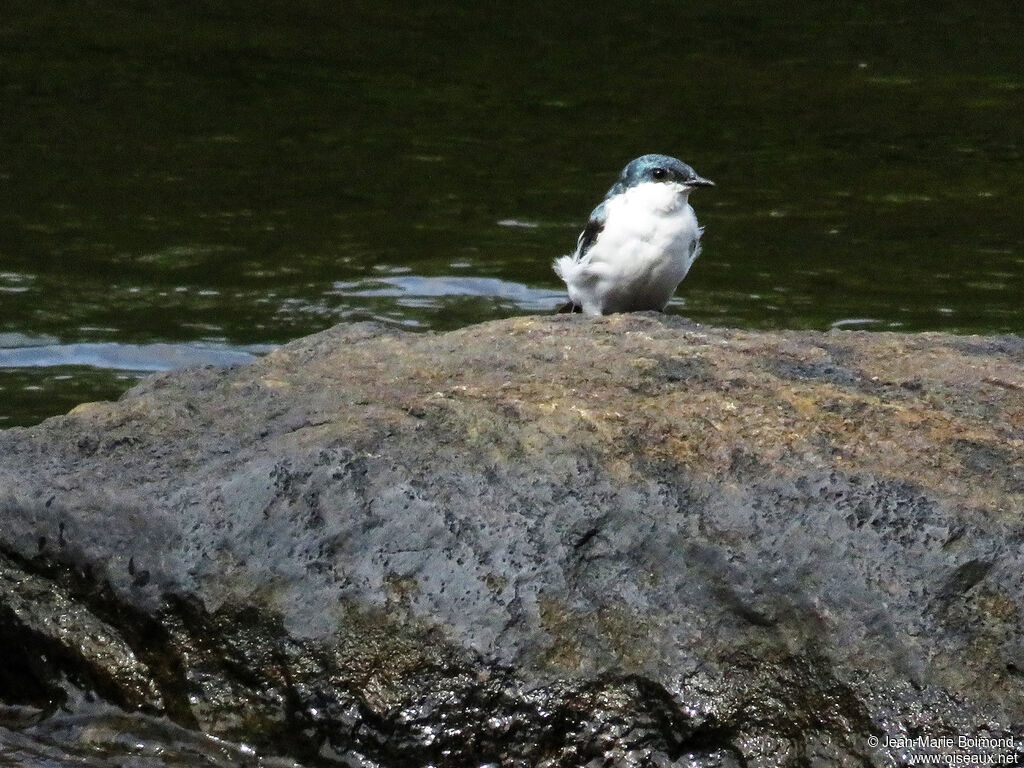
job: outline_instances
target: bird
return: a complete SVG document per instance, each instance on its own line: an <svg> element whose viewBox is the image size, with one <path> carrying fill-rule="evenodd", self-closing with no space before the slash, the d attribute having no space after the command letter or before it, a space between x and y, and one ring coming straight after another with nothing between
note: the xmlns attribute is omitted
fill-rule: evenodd
<svg viewBox="0 0 1024 768"><path fill-rule="evenodd" d="M671 156L659 154L646 154L628 163L602 201L592 212L573 253L556 259L552 268L567 286L569 300L558 312L581 312L592 315L651 310L662 311L700 253L700 241L703 231L689 202L689 194L697 188L714 186L713 182L698 175L690 166Z"/></svg>

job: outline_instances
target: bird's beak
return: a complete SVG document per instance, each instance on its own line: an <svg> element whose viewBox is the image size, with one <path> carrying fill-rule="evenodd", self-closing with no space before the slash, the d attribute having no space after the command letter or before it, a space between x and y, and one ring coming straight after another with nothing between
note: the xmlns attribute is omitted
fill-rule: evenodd
<svg viewBox="0 0 1024 768"><path fill-rule="evenodd" d="M691 188L715 186L714 182L698 176L685 182L685 187Z"/></svg>

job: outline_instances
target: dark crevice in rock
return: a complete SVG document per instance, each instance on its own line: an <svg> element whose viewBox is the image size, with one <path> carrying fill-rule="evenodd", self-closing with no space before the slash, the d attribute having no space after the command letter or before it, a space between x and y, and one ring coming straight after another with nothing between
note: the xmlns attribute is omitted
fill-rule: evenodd
<svg viewBox="0 0 1024 768"><path fill-rule="evenodd" d="M61 706L67 697L60 687L62 675L82 691L93 692L119 707L166 715L183 726L193 728L199 725L191 713L186 691L180 686L184 664L164 626L142 611L117 598L109 584L95 582L90 572L60 566L39 558L27 560L12 552L0 550L0 559L7 574L4 593L0 598L0 609L11 615L4 625L7 642L20 644L30 674L22 681L28 690L50 690L53 694L49 702L51 709ZM35 594L16 595L17 589L44 590L52 597L63 601L62 632L31 627L33 616L13 616L11 604L28 600L44 612L46 608ZM139 664L137 672L146 675L145 682L125 673L124 664L131 662L117 654L134 654ZM102 634L108 631L125 646L120 649ZM4 687L0 691L19 691L19 686Z"/></svg>
<svg viewBox="0 0 1024 768"><path fill-rule="evenodd" d="M62 657L67 658L66 649L57 644L52 644L46 636L28 629L9 608L3 606L0 610L0 656L3 660L0 670L0 690L4 704L8 706L27 706L37 708L45 712L52 712L66 700L67 694L57 682L60 676Z"/></svg>
<svg viewBox="0 0 1024 768"><path fill-rule="evenodd" d="M959 565L939 591L938 596L944 598L964 593L970 590L984 579L994 565L994 561L987 561L975 558Z"/></svg>

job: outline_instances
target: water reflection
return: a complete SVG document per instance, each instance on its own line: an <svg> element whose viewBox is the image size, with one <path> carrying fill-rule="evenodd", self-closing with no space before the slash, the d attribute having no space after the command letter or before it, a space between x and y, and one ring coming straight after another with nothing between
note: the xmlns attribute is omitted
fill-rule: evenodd
<svg viewBox="0 0 1024 768"><path fill-rule="evenodd" d="M247 745L230 742L178 726L166 719L126 713L92 704L85 713L76 715L60 714L43 719L24 708L0 707L0 766L20 766L36 768L66 768L71 765L92 768L262 768L301 768L301 764L291 759L259 754ZM363 762L369 768L373 763Z"/></svg>
<svg viewBox="0 0 1024 768"><path fill-rule="evenodd" d="M162 343L135 345L106 342L102 343L51 344L41 345L14 345L10 348L0 348L0 368L56 367L61 366L87 366L114 371L155 372L202 365L224 366L249 363L273 348L268 345L253 345L247 348L215 347L196 344L183 344L179 345Z"/></svg>
<svg viewBox="0 0 1024 768"><path fill-rule="evenodd" d="M561 302L565 302L565 291L529 287L525 285L496 278L447 276L443 277L430 277L415 275L409 275L359 281L340 281L335 283L330 293L335 296L366 298L380 297L394 299L396 305L414 308L437 308L467 298L481 298L494 300L496 309L504 308L518 312L540 312L551 311Z"/></svg>

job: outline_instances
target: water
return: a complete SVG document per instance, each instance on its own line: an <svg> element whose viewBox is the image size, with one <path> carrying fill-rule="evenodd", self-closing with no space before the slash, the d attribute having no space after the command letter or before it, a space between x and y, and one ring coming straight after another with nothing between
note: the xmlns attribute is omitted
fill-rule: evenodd
<svg viewBox="0 0 1024 768"><path fill-rule="evenodd" d="M22 709L0 707L0 768L303 768L302 764L281 756L261 755L247 745L234 743L183 728L164 718L119 712L110 707L84 703L80 714L61 714L41 720L36 713ZM372 763L366 762L366 768L377 768Z"/></svg>
<svg viewBox="0 0 1024 768"><path fill-rule="evenodd" d="M115 398L146 372L187 363L229 364L341 321L371 319L411 329L446 329L519 313L547 312L563 296L549 263L571 249L587 215L628 159L649 151L676 154L719 185L692 198L706 231L704 252L669 309L703 322L758 328L856 328L1024 333L1024 178L1020 115L1024 114L1024 5L885 2L834 5L724 1L563 4L531 0L500 6L437 2L413 9L379 2L95 2L9 1L0 28L0 425L32 424L87 400Z"/></svg>

